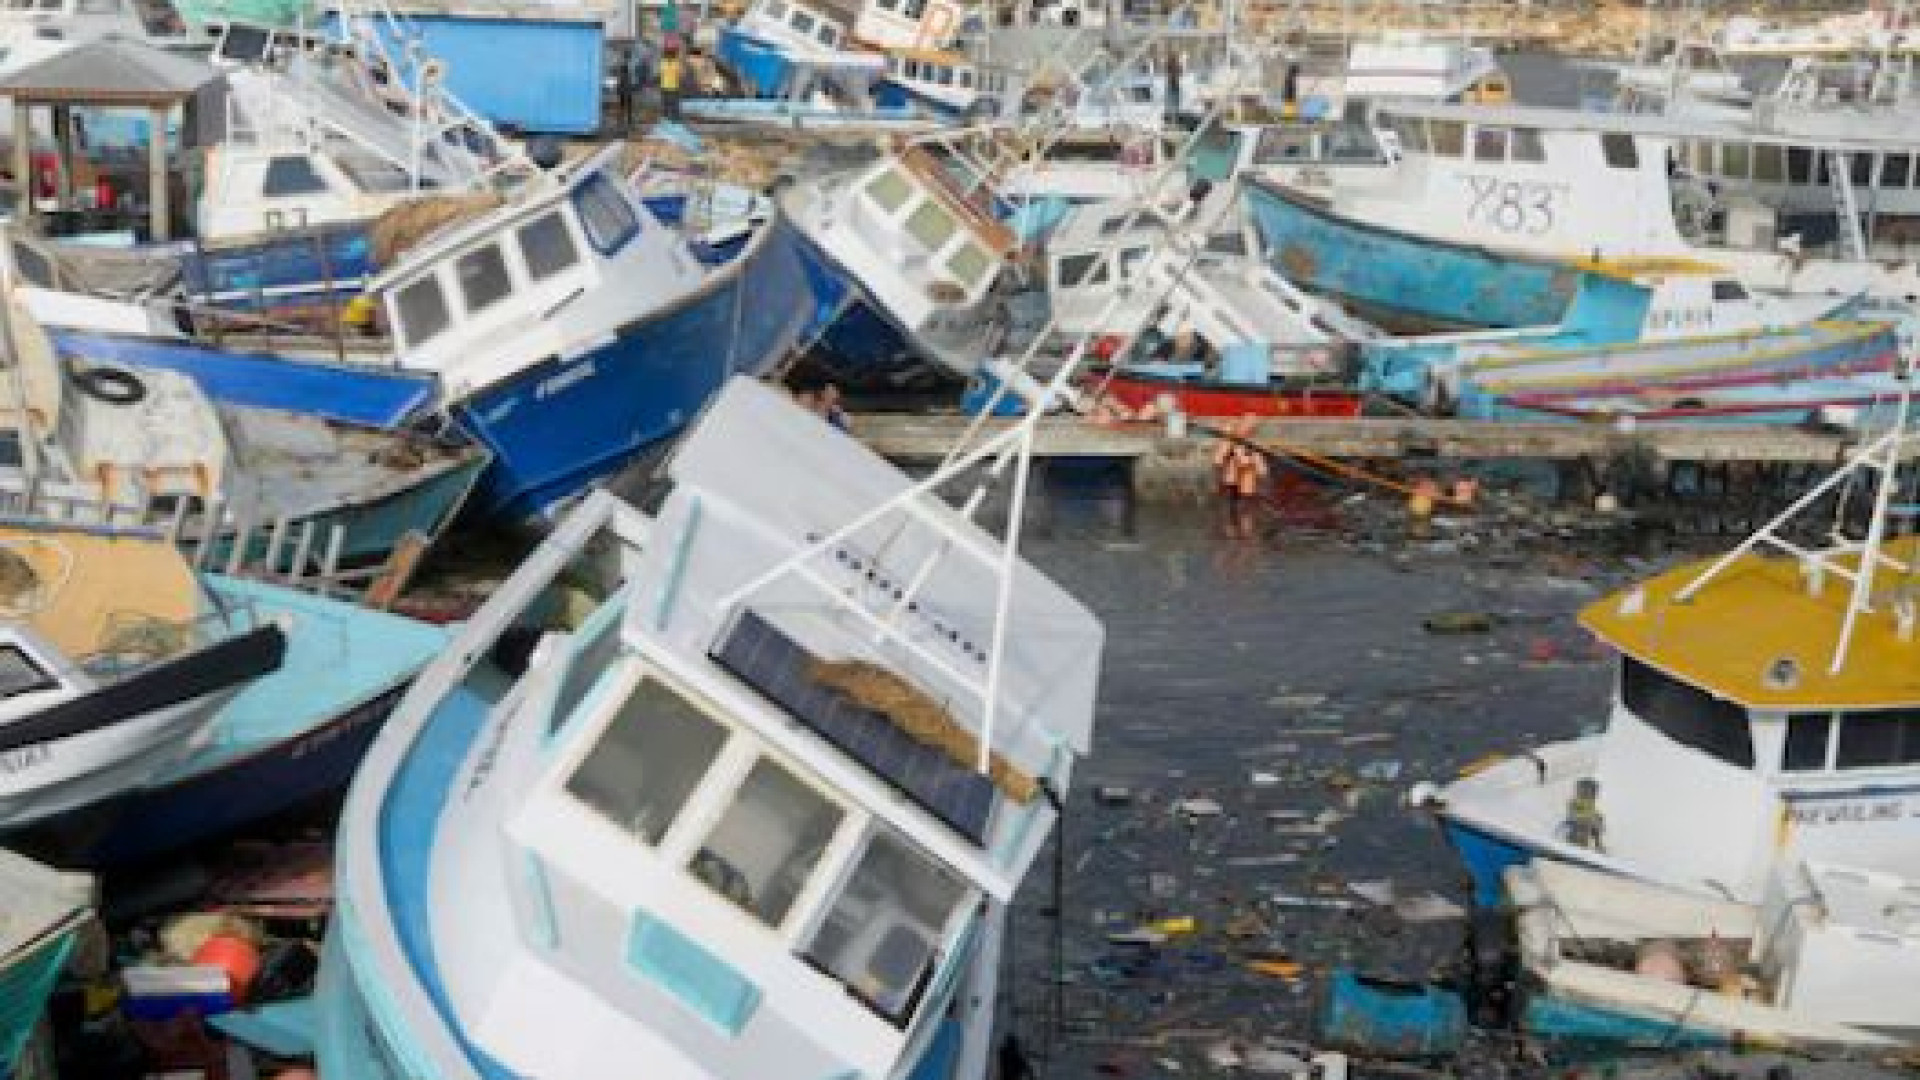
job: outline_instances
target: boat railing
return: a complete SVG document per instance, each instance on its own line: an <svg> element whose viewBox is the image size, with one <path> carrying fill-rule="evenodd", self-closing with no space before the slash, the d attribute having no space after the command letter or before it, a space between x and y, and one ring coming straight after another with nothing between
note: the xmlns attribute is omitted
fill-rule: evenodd
<svg viewBox="0 0 1920 1080"><path fill-rule="evenodd" d="M106 499L80 485L0 477L0 521L18 528L57 525L119 534L164 537L184 553L195 570L268 581L323 596L355 599L375 609L390 607L413 575L431 540L418 531L405 534L384 561L370 566L342 565L349 537L345 525L277 515L263 520L234 510L218 498L208 501L176 496L148 497L136 503Z"/></svg>

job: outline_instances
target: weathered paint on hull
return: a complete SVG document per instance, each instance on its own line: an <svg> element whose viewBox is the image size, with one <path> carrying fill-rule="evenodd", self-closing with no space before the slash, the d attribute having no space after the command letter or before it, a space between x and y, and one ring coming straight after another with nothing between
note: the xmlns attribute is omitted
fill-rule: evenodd
<svg viewBox="0 0 1920 1080"><path fill-rule="evenodd" d="M1118 374L1105 381L1105 392L1134 412L1156 404L1163 395L1172 397L1180 411L1192 417L1229 419L1249 415L1261 417L1348 418L1359 416L1365 399L1358 392L1337 388L1274 384L1266 387L1244 386Z"/></svg>
<svg viewBox="0 0 1920 1080"><path fill-rule="evenodd" d="M1479 248L1444 243L1345 219L1303 197L1255 179L1247 188L1247 199L1275 270L1305 289L1334 295L1398 318L1461 326L1516 327L1551 325L1560 321L1574 295L1580 275L1570 266L1503 255Z"/></svg>

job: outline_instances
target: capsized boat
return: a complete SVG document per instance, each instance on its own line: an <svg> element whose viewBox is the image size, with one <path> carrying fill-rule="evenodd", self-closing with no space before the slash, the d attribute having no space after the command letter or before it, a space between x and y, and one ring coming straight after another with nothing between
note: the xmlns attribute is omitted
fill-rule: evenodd
<svg viewBox="0 0 1920 1080"><path fill-rule="evenodd" d="M0 1076L20 1076L26 1050L78 935L91 918L96 889L94 881L86 875L60 872L14 853L0 850L0 895L7 899L0 911L0 1003Z"/></svg>
<svg viewBox="0 0 1920 1080"><path fill-rule="evenodd" d="M1530 859L1558 860L1705 895L1755 903L1778 866L1812 860L1899 875L1920 864L1920 837L1910 826L1920 811L1920 675L1914 661L1914 568L1920 565L1920 536L1893 530L1895 475L1912 441L1903 394L1891 429L1761 530L1717 560L1681 565L1587 607L1580 621L1620 655L1618 677L1604 731L1503 759L1446 784L1415 789L1413 802L1430 807L1474 880L1476 901L1498 903L1502 869ZM1866 514L1830 508L1856 491L1871 501Z"/></svg>
<svg viewBox="0 0 1920 1080"><path fill-rule="evenodd" d="M0 831L51 818L129 790L177 765L203 746L220 711L254 680L279 668L287 651L287 631L226 605L204 589L182 554L164 536L73 526L51 528L0 526L0 558L8 619L0 628L0 672L8 693L0 717Z"/></svg>
<svg viewBox="0 0 1920 1080"><path fill-rule="evenodd" d="M1134 345L1084 382L1134 415L1167 399L1184 414L1203 417L1278 416L1354 416L1364 402L1349 380L1354 341L1378 336L1378 332L1332 303L1302 292L1276 273L1260 255L1258 237L1239 210L1240 198L1232 183L1213 188L1197 200L1183 192L1177 202L1146 202L1136 206L1090 205L1072 211L1048 237L1044 253L1050 331L1061 340L1097 335L1096 354Z"/></svg>
<svg viewBox="0 0 1920 1080"><path fill-rule="evenodd" d="M589 497L491 598L405 698L355 778L338 834L337 905L320 975L319 1067L330 1079L604 1075L608 1062L643 1061L657 1077L986 1077L1007 903L1046 839L1075 757L1087 751L1103 632L1078 602L934 495L952 469L917 484L774 389L734 379L670 460L671 494L651 518L603 492ZM1013 444L1000 439L969 455L974 464Z"/></svg>
<svg viewBox="0 0 1920 1080"><path fill-rule="evenodd" d="M1851 298L1775 295L1750 289L1737 278L1710 266L1678 260L1636 260L1624 262L1580 261L1578 285L1563 317L1552 325L1369 340L1360 349L1359 378L1363 387L1438 411L1453 408L1479 369L1498 371L1513 365L1544 372L1579 368L1653 368L1648 377L1685 371L1687 359L1679 354L1664 362L1666 344L1684 351L1701 342L1703 351L1742 357L1741 342L1751 340L1751 353L1768 347L1770 332L1803 328L1823 320L1868 317ZM1791 352L1790 340L1771 342ZM1727 339L1720 347L1705 344L1716 338ZM1629 360L1608 360L1622 350Z"/></svg>
<svg viewBox="0 0 1920 1080"><path fill-rule="evenodd" d="M1706 897L1549 860L1507 869L1505 879L1515 914L1520 965L1528 987L1518 1020L1526 1033L1541 1039L1670 1048L1753 1045L1807 1051L1886 1050L1920 1035L1920 917L1915 917L1920 885L1908 878L1818 861L1793 862L1774 873L1761 899L1747 903Z"/></svg>
<svg viewBox="0 0 1920 1080"><path fill-rule="evenodd" d="M810 275L819 299L820 344L826 365L850 381L868 383L909 380L925 365L964 378L993 350L1004 329L996 304L995 285L1017 245L1012 233L977 202L927 147L910 146L854 172L829 176L797 186L782 195L782 206L806 242Z"/></svg>

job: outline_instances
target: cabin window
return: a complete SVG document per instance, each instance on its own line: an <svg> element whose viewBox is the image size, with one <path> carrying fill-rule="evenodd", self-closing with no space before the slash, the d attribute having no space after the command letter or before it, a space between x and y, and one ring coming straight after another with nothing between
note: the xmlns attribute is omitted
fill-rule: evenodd
<svg viewBox="0 0 1920 1080"><path fill-rule="evenodd" d="M325 192L329 188L309 159L303 156L291 155L272 157L267 167L262 187L263 196L269 198L300 196Z"/></svg>
<svg viewBox="0 0 1920 1080"><path fill-rule="evenodd" d="M822 24L817 35L817 40L822 44L829 47L835 46L838 41L838 31L833 26Z"/></svg>
<svg viewBox="0 0 1920 1080"><path fill-rule="evenodd" d="M877 175L868 182L866 189L867 195L888 213L896 212L912 195L913 189L910 183L896 170L890 169Z"/></svg>
<svg viewBox="0 0 1920 1080"><path fill-rule="evenodd" d="M26 244L16 242L11 245L12 259L17 272L30 284L47 289L57 289L56 277L52 261L38 250Z"/></svg>
<svg viewBox="0 0 1920 1080"><path fill-rule="evenodd" d="M1511 130L1511 139L1509 155L1514 162L1541 163L1545 161L1545 155L1541 135L1538 129L1524 128L1516 128Z"/></svg>
<svg viewBox="0 0 1920 1080"><path fill-rule="evenodd" d="M0 467L19 468L24 462L20 433L15 429L0 430Z"/></svg>
<svg viewBox="0 0 1920 1080"><path fill-rule="evenodd" d="M970 292L990 270L992 260L984 248L970 240L962 242L948 261L947 268Z"/></svg>
<svg viewBox="0 0 1920 1080"><path fill-rule="evenodd" d="M567 781L567 791L598 813L651 846L661 841L727 741L728 731L658 680L646 679L620 707L613 720Z"/></svg>
<svg viewBox="0 0 1920 1080"><path fill-rule="evenodd" d="M1431 142L1430 151L1435 155L1459 158L1464 155L1464 125L1457 121L1436 120L1429 121L1428 131Z"/></svg>
<svg viewBox="0 0 1920 1080"><path fill-rule="evenodd" d="M974 84L974 76L971 70L962 69L957 74L959 86L965 89L971 89Z"/></svg>
<svg viewBox="0 0 1920 1080"><path fill-rule="evenodd" d="M1132 279L1139 264L1143 262L1147 254L1147 249L1143 247L1126 249L1120 253L1119 272L1120 280L1125 281Z"/></svg>
<svg viewBox="0 0 1920 1080"><path fill-rule="evenodd" d="M817 24L817 20L812 14L802 10L796 10L791 21L792 27L803 35L811 34Z"/></svg>
<svg viewBox="0 0 1920 1080"><path fill-rule="evenodd" d="M1911 185L1911 156L1906 154L1889 154L1884 157L1880 187L1907 187Z"/></svg>
<svg viewBox="0 0 1920 1080"><path fill-rule="evenodd" d="M1873 185L1873 174L1876 155L1870 152L1858 152L1848 156L1852 183L1857 187L1869 187Z"/></svg>
<svg viewBox="0 0 1920 1080"><path fill-rule="evenodd" d="M578 257L572 236L560 214L556 212L544 215L518 229L518 237L523 259L531 279L537 282L553 277L574 265Z"/></svg>
<svg viewBox="0 0 1920 1080"><path fill-rule="evenodd" d="M765 11L767 17L775 21L784 20L788 9L784 0L768 0Z"/></svg>
<svg viewBox="0 0 1920 1080"><path fill-rule="evenodd" d="M1820 771L1827 767L1829 739L1832 725L1832 716L1822 713L1789 715L1781 770L1789 772Z"/></svg>
<svg viewBox="0 0 1920 1080"><path fill-rule="evenodd" d="M1630 169L1637 168L1639 163L1637 148L1631 133L1609 131L1601 133L1601 142L1604 160L1609 167L1617 169Z"/></svg>
<svg viewBox="0 0 1920 1080"><path fill-rule="evenodd" d="M1400 120L1398 129L1403 149L1424 154L1433 151L1426 121L1422 118L1405 118Z"/></svg>
<svg viewBox="0 0 1920 1080"><path fill-rule="evenodd" d="M1721 157L1719 175L1736 180L1746 180L1750 175L1752 147L1748 144L1728 142L1721 145Z"/></svg>
<svg viewBox="0 0 1920 1080"><path fill-rule="evenodd" d="M754 764L730 804L689 864L690 871L706 885L772 927L781 925L844 817L843 809L780 764L763 757Z"/></svg>
<svg viewBox="0 0 1920 1080"><path fill-rule="evenodd" d="M1311 154L1311 134L1307 129L1290 127L1271 127L1262 131L1256 149L1256 161L1263 163L1272 163L1307 160Z"/></svg>
<svg viewBox="0 0 1920 1080"><path fill-rule="evenodd" d="M908 233L929 250L939 250L957 230L957 222L937 201L928 200L923 202L908 215L904 224Z"/></svg>
<svg viewBox="0 0 1920 1080"><path fill-rule="evenodd" d="M639 230L639 222L633 208L604 173L598 173L588 179L575 191L573 199L589 241L603 254L613 254L625 245Z"/></svg>
<svg viewBox="0 0 1920 1080"><path fill-rule="evenodd" d="M926 8L926 0L905 0L902 11L906 18L918 20L924 13Z"/></svg>
<svg viewBox="0 0 1920 1080"><path fill-rule="evenodd" d="M898 1026L909 1019L938 965L943 934L969 892L962 881L887 831L875 834L803 955L809 962L847 987L857 998Z"/></svg>
<svg viewBox="0 0 1920 1080"><path fill-rule="evenodd" d="M511 293L512 283L503 254L497 245L489 244L461 255L455 262L455 276L459 283L466 311L470 314L476 314L497 303Z"/></svg>
<svg viewBox="0 0 1920 1080"><path fill-rule="evenodd" d="M438 334L450 324L450 313L444 294L436 277L428 275L399 290L396 302L402 336L410 345L419 346Z"/></svg>
<svg viewBox="0 0 1920 1080"><path fill-rule="evenodd" d="M1621 699L1626 708L1640 719L1674 741L1732 765L1749 769L1755 761L1745 710L1741 706L1708 693L1630 657L1624 657L1621 675Z"/></svg>
<svg viewBox="0 0 1920 1080"><path fill-rule="evenodd" d="M1059 261L1057 278L1061 288L1105 285L1108 280L1108 271L1100 253L1089 253L1065 257Z"/></svg>
<svg viewBox="0 0 1920 1080"><path fill-rule="evenodd" d="M0 698L11 698L22 695L52 689L59 685L56 679L21 648L13 644L0 645Z"/></svg>
<svg viewBox="0 0 1920 1080"><path fill-rule="evenodd" d="M1781 184L1785 179L1785 148L1777 144L1758 144L1753 149L1753 178L1759 182Z"/></svg>
<svg viewBox="0 0 1920 1080"><path fill-rule="evenodd" d="M936 81L943 86L952 86L954 79L954 75L953 70L949 67L943 65L935 67Z"/></svg>
<svg viewBox="0 0 1920 1080"><path fill-rule="evenodd" d="M1901 765L1920 762L1920 710L1902 709L1841 714L1835 756L1835 767L1843 769Z"/></svg>
<svg viewBox="0 0 1920 1080"><path fill-rule="evenodd" d="M1813 152L1806 147L1790 146L1786 150L1789 182L1798 185L1809 185L1819 182L1820 178L1815 178L1813 166Z"/></svg>
<svg viewBox="0 0 1920 1080"><path fill-rule="evenodd" d="M1504 163L1507 157L1508 133L1504 128L1480 126L1474 129L1474 160L1481 162L1493 162Z"/></svg>
<svg viewBox="0 0 1920 1080"><path fill-rule="evenodd" d="M898 9L901 0L879 0L879 5L881 9L890 12Z"/></svg>
<svg viewBox="0 0 1920 1080"><path fill-rule="evenodd" d="M1740 282L1728 279L1716 279L1711 283L1712 297L1715 301L1744 301L1749 299L1749 295Z"/></svg>

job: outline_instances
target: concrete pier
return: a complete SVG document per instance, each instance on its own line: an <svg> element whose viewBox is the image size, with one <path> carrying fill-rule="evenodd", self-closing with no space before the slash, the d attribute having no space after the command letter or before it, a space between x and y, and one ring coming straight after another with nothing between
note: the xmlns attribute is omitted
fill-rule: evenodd
<svg viewBox="0 0 1920 1080"><path fill-rule="evenodd" d="M1432 418L1373 417L1352 419L1271 419L1259 425L1251 438L1277 452L1301 452L1336 458L1438 458L1464 460L1574 460L1636 455L1674 462L1836 463L1859 442L1855 434L1758 425L1638 425L1627 431L1608 425L1568 423L1501 423ZM1096 425L1076 417L1064 416L1043 421L1037 449L1040 456L1176 460L1207 455L1216 437L1195 420L1184 437L1171 437L1165 424ZM852 432L885 457L902 461L936 460L952 447L971 418L959 415L867 414L852 418ZM1004 426L1007 421L990 421L990 431Z"/></svg>

